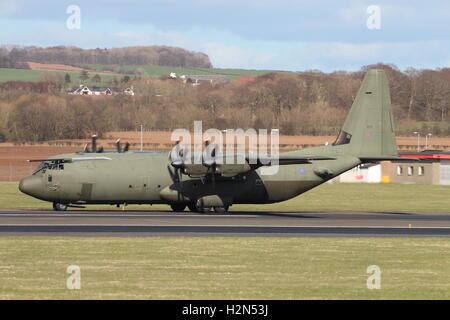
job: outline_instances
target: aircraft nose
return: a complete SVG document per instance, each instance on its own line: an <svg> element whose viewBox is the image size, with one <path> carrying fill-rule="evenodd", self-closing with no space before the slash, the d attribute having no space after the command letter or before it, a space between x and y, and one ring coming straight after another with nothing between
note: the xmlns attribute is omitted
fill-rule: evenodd
<svg viewBox="0 0 450 320"><path fill-rule="evenodd" d="M19 190L22 192L31 196L35 196L40 193L40 191L42 187L41 179L38 177L34 176L30 176L22 179L19 184Z"/></svg>

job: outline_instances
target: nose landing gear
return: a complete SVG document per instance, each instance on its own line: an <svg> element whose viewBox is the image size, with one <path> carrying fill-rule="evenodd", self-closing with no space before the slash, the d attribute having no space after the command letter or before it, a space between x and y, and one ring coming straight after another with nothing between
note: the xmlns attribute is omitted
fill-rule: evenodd
<svg viewBox="0 0 450 320"><path fill-rule="evenodd" d="M227 213L229 208L229 206L218 206L220 207L215 207L213 208L215 213L224 214L222 213Z"/></svg>

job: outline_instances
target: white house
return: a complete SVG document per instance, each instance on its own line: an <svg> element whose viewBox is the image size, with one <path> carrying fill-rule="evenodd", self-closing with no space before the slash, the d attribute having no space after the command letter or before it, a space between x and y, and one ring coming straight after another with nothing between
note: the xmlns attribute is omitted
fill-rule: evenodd
<svg viewBox="0 0 450 320"><path fill-rule="evenodd" d="M78 95L92 95L95 93L86 86L82 85L80 85L79 88L78 88L72 92L69 92L69 94Z"/></svg>
<svg viewBox="0 0 450 320"><path fill-rule="evenodd" d="M127 95L133 96L135 95L132 87L128 88L127 87L124 91L124 94Z"/></svg>

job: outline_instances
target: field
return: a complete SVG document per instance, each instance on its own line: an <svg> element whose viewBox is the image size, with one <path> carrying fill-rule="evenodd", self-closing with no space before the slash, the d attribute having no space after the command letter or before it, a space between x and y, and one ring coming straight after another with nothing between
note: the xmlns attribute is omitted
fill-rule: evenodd
<svg viewBox="0 0 450 320"><path fill-rule="evenodd" d="M49 70L38 70L22 69L0 68L0 82L15 81L22 81L37 82L40 74L44 72L49 72ZM115 76L119 82L124 75L109 73L102 73L98 72L101 78L101 83L94 83L88 80L83 83L90 86L114 86L112 82ZM75 87L82 83L80 76L80 72L66 71L51 71L59 73L63 76L67 73L71 76L71 83L69 84L71 87ZM89 72L89 77L93 77L96 72Z"/></svg>
<svg viewBox="0 0 450 320"><path fill-rule="evenodd" d="M213 68L209 69L199 68L186 68L178 67L156 66L117 66L103 65L87 64L82 66L89 69L102 71L108 68L113 68L117 71L131 71L142 70L146 72L149 76L154 77L166 76L173 72L174 72L178 75L215 75L213 74L229 76L230 79L234 79L242 77L255 77L273 72L278 73L293 73L288 71L264 70L229 69Z"/></svg>
<svg viewBox="0 0 450 320"><path fill-rule="evenodd" d="M38 77L43 71L38 70L20 69L4 68L0 68L0 82L15 81L29 81L34 82L38 81Z"/></svg>
<svg viewBox="0 0 450 320"><path fill-rule="evenodd" d="M86 69L71 66L67 65L57 64L48 64L32 62L27 62L28 67L31 69L36 70L57 71L68 71L81 72L85 70Z"/></svg>
<svg viewBox="0 0 450 320"><path fill-rule="evenodd" d="M196 69L175 67L155 66L123 66L93 65L89 64L81 66L82 68L60 65L40 64L32 64L32 69L22 69L0 68L0 82L15 81L24 81L37 82L40 74L44 72L54 71L63 75L69 73L71 80L70 86L76 86L82 82L80 79L80 70L83 68L87 69L90 77L94 76L97 72L101 77L101 83L94 83L88 80L83 83L90 86L114 86L112 82L115 77L118 81L125 76L128 71L132 73L137 70L144 70L149 76L154 77L166 76L173 72L179 75L212 75L216 74L228 76L232 80L242 77L254 77L266 74L271 72L282 73L290 73L286 71L256 70L234 69L219 69L215 68L207 69ZM115 72L111 72L106 68L113 68ZM129 77L134 77L130 73Z"/></svg>
<svg viewBox="0 0 450 320"><path fill-rule="evenodd" d="M0 299L450 299L450 239L384 238L208 238L114 238L0 237ZM67 270L68 265L78 265L81 270L81 290L66 290ZM366 272L369 265L377 265L381 270L381 290L368 290L366 283L369 276Z"/></svg>

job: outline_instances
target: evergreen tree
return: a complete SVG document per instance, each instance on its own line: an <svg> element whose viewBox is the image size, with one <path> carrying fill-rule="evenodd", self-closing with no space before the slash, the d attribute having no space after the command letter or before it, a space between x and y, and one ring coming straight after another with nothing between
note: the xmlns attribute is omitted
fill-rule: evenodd
<svg viewBox="0 0 450 320"><path fill-rule="evenodd" d="M84 82L85 81L90 78L89 77L89 76L87 71L83 70L80 74L79 78Z"/></svg>
<svg viewBox="0 0 450 320"><path fill-rule="evenodd" d="M64 79L66 84L71 83L71 79L70 74L66 73Z"/></svg>
<svg viewBox="0 0 450 320"><path fill-rule="evenodd" d="M100 83L101 81L101 77L97 74L96 74L92 77L92 81L95 83Z"/></svg>

